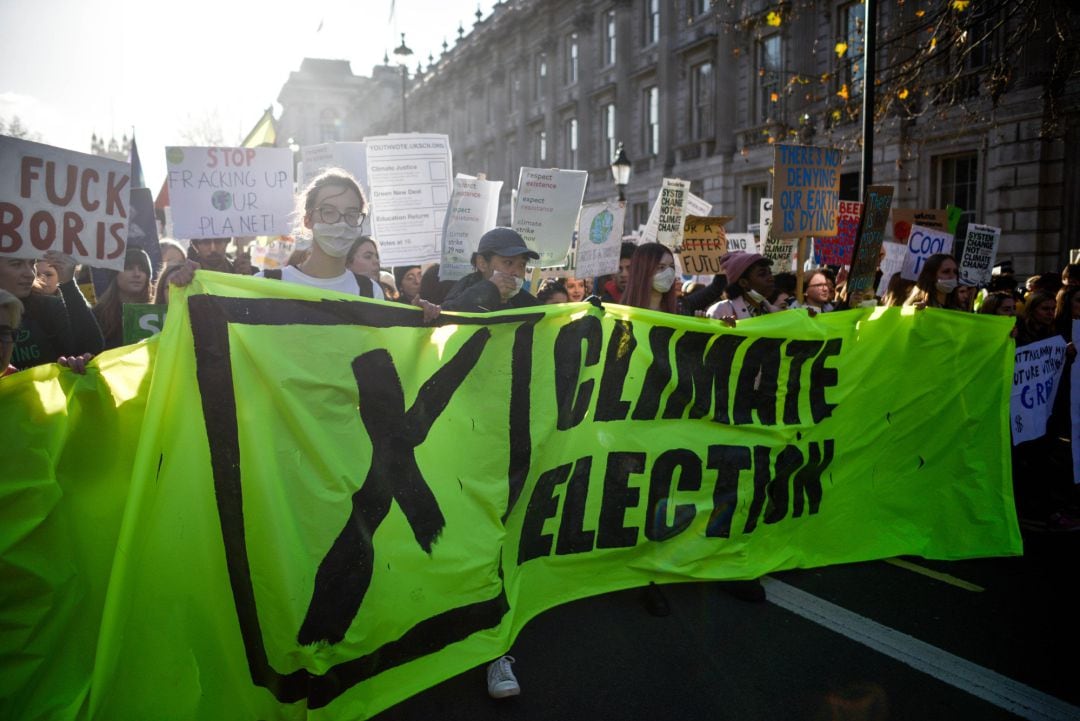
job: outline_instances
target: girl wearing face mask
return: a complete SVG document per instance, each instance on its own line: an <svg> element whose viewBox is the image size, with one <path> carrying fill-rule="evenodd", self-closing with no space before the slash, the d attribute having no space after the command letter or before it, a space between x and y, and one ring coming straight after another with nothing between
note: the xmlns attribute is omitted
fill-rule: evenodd
<svg viewBox="0 0 1080 721"><path fill-rule="evenodd" d="M677 290L675 286L676 274L673 255L667 247L658 243L648 243L637 246L631 258L628 281L622 296L622 303L629 306L672 313L677 313Z"/></svg>
<svg viewBox="0 0 1080 721"><path fill-rule="evenodd" d="M381 290L368 276L355 273L347 267L347 259L350 251L361 236L361 226L367 212L367 202L360 187L352 176L342 169L329 169L311 181L301 196L302 202L297 211L302 220L296 236L309 235L312 239L309 256L298 265L264 271L257 275L354 295L382 298Z"/></svg>
<svg viewBox="0 0 1080 721"><path fill-rule="evenodd" d="M957 297L956 291L958 284L958 264L953 256L946 254L934 254L926 260L913 288L904 305L922 309L927 307L944 308L959 310L960 306Z"/></svg>
<svg viewBox="0 0 1080 721"><path fill-rule="evenodd" d="M725 298L709 307L704 315L722 321L733 327L736 321L783 310L769 303L767 298L773 295L775 283L771 268L772 261L759 254L740 251L734 251L725 255L720 259L728 284L724 292Z"/></svg>

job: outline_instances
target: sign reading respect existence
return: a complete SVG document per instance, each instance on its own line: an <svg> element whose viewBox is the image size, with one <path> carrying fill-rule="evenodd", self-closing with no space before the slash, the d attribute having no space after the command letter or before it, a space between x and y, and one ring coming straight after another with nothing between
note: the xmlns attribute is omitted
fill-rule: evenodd
<svg viewBox="0 0 1080 721"><path fill-rule="evenodd" d="M287 234L290 230L290 217L294 209L292 150L285 148L166 147L168 189L174 235L188 239Z"/></svg>
<svg viewBox="0 0 1080 721"><path fill-rule="evenodd" d="M442 245L442 227L452 187L452 160L448 136L437 134L417 134L409 133L364 138L367 156L367 176L371 189L371 218L373 234L378 238L382 264L389 266L439 261Z"/></svg>
<svg viewBox="0 0 1080 721"><path fill-rule="evenodd" d="M756 577L772 571L914 554L942 560L1021 552L1012 496L1006 412L1013 352L1009 318L943 311L861 310L810 317L799 310L748 320L729 330L707 320L620 307L548 306L477 316L442 315L429 327L419 310L256 278L199 273L191 286L174 292L161 336L98 356L86 377L44 365L0 381L0 436L11 442L0 460L0 584L21 590L20 603L0 606L7 709L14 718L43 718L51 709L81 707L87 719L195 718L363 718L506 651L529 618L572 599L662 581ZM961 407L966 417L926 435L924 419L954 416ZM896 377L925 378L934 391L910 395Z"/></svg>
<svg viewBox="0 0 1080 721"><path fill-rule="evenodd" d="M439 276L440 280L457 280L472 272L471 257L478 247L481 236L496 225L502 181L489 181L458 173L453 184L453 189L444 220Z"/></svg>
<svg viewBox="0 0 1080 721"><path fill-rule="evenodd" d="M588 176L588 171L532 168L522 167L520 171L516 198L514 202L513 229L521 235L528 247L541 255L537 263L541 267L560 266L565 263L576 229Z"/></svg>
<svg viewBox="0 0 1080 721"><path fill-rule="evenodd" d="M78 262L97 267L123 270L129 216L130 166L126 163L0 135L0 258L39 258L47 251L54 250L73 256Z"/></svg>
<svg viewBox="0 0 1080 721"><path fill-rule="evenodd" d="M841 151L835 148L780 144L775 147L774 164L774 188L773 197L776 203L772 233L776 238L795 238L809 236L837 236L837 218L839 202Z"/></svg>

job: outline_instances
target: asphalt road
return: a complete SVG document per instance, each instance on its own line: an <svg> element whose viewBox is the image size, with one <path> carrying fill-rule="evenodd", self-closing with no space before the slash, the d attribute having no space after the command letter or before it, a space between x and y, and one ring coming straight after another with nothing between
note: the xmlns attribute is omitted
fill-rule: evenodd
<svg viewBox="0 0 1080 721"><path fill-rule="evenodd" d="M1080 534L1025 534L1025 556L938 563L912 558L779 573L765 581L770 601L753 605L737 600L711 582L664 586L673 614L659 619L646 614L636 590L607 594L558 607L533 620L514 642L515 670L522 687L521 696L496 702L486 695L484 667L474 668L382 713L378 720L672 719L697 718L713 721L758 719L872 721L920 719L1080 719L1080 689L1075 652L1079 635L1073 579L1080 552Z"/></svg>

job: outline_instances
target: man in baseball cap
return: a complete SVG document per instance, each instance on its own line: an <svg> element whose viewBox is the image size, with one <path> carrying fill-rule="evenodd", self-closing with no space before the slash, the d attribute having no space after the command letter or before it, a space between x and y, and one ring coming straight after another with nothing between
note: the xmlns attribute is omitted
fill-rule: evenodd
<svg viewBox="0 0 1080 721"><path fill-rule="evenodd" d="M523 239L516 231L507 227L497 227L486 232L480 239L477 250L471 258L476 271L464 277L451 288L442 306L442 310L476 312L485 312L538 305L539 301L534 296L522 291L528 260L539 260L539 254L528 248Z"/></svg>

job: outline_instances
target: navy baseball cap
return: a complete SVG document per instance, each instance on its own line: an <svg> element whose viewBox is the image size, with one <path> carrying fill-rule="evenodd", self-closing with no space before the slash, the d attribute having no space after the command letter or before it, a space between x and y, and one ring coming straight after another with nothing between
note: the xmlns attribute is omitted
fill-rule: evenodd
<svg viewBox="0 0 1080 721"><path fill-rule="evenodd" d="M520 234L508 227L496 227L486 232L480 239L477 250L478 254L492 253L505 257L523 255L536 260L540 258L538 253L528 248Z"/></svg>

